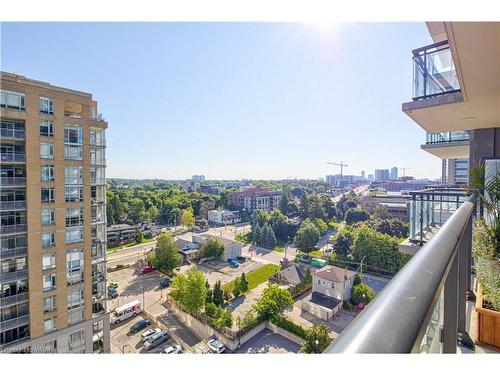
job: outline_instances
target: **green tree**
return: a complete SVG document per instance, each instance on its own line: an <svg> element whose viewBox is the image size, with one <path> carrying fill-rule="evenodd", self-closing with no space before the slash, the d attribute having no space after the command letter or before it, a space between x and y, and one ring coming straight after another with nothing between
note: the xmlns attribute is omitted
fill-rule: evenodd
<svg viewBox="0 0 500 375"><path fill-rule="evenodd" d="M144 241L144 237L143 233L139 230L137 230L136 233L135 239L137 244L139 244L143 242Z"/></svg>
<svg viewBox="0 0 500 375"><path fill-rule="evenodd" d="M235 278L234 283L232 291L234 297L236 298L241 294L240 283L240 277L236 277L236 280Z"/></svg>
<svg viewBox="0 0 500 375"><path fill-rule="evenodd" d="M252 234L252 238L253 244L259 244L261 240L262 232L260 225L257 222L253 228Z"/></svg>
<svg viewBox="0 0 500 375"><path fill-rule="evenodd" d="M205 279L203 273L193 266L186 272L186 287L184 296L183 307L191 314L195 314L202 310L205 305L206 293L206 289Z"/></svg>
<svg viewBox="0 0 500 375"><path fill-rule="evenodd" d="M375 293L372 288L365 284L362 283L357 285L353 286L352 291L351 300L353 304L358 304L362 303L366 305L367 304L375 297Z"/></svg>
<svg viewBox="0 0 500 375"><path fill-rule="evenodd" d="M181 225L187 227L187 228L191 228L195 223L195 219L194 215L193 210L192 208L188 208L181 211Z"/></svg>
<svg viewBox="0 0 500 375"><path fill-rule="evenodd" d="M240 284L239 286L242 293L246 293L249 289L248 280L247 282L246 276L244 271L241 275Z"/></svg>
<svg viewBox="0 0 500 375"><path fill-rule="evenodd" d="M320 236L320 233L316 226L309 220L305 220L300 227L295 237L294 242L297 247L304 250L309 250L313 249L319 240Z"/></svg>
<svg viewBox="0 0 500 375"><path fill-rule="evenodd" d="M261 233L259 245L267 248L272 249L276 246L276 238L273 230L271 226L267 223L263 226L262 233Z"/></svg>
<svg viewBox="0 0 500 375"><path fill-rule="evenodd" d="M345 214L345 218L346 224L350 225L354 224L358 222L367 221L370 217L368 213L362 209L360 208L349 208Z"/></svg>
<svg viewBox="0 0 500 375"><path fill-rule="evenodd" d="M344 257L345 257L350 253L354 238L352 232L344 228L337 233L333 240L334 244L334 249L336 253Z"/></svg>
<svg viewBox="0 0 500 375"><path fill-rule="evenodd" d="M221 285L221 283L218 279L214 285L213 291L213 295L212 299L214 304L217 306L221 306L224 302L224 298L223 291Z"/></svg>
<svg viewBox="0 0 500 375"><path fill-rule="evenodd" d="M128 208L128 213L127 217L128 221L132 224L136 224L148 221L148 215L146 211L144 203L141 199L137 198L133 198L129 201Z"/></svg>
<svg viewBox="0 0 500 375"><path fill-rule="evenodd" d="M220 258L224 251L224 246L220 239L216 238L209 238L209 239L205 241L201 247L200 252L202 257L205 258L213 258L217 259Z"/></svg>
<svg viewBox="0 0 500 375"><path fill-rule="evenodd" d="M359 274L357 272L356 274L353 281L353 287L362 283L362 280Z"/></svg>
<svg viewBox="0 0 500 375"><path fill-rule="evenodd" d="M374 218L377 218L383 220L390 219L394 217L389 213L389 212L386 206L381 204L377 204L372 214Z"/></svg>
<svg viewBox="0 0 500 375"><path fill-rule="evenodd" d="M314 224L320 233L321 234L323 234L327 232L328 230L328 225L320 218L315 218L313 221Z"/></svg>
<svg viewBox="0 0 500 375"><path fill-rule="evenodd" d="M332 340L330 337L328 328L325 324L321 323L321 324L314 323L312 327L308 328L306 332L306 338L301 348L301 352L306 353L314 353L319 354L323 352L330 344Z"/></svg>
<svg viewBox="0 0 500 375"><path fill-rule="evenodd" d="M260 298L256 299L253 308L261 318L266 319L271 319L276 316L280 315L286 307L293 304L293 299L288 289L285 289L280 286L276 284L269 284L263 292Z"/></svg>
<svg viewBox="0 0 500 375"><path fill-rule="evenodd" d="M186 294L187 286L187 279L185 274L180 273L172 279L170 295L179 305L184 310L184 303Z"/></svg>
<svg viewBox="0 0 500 375"><path fill-rule="evenodd" d="M170 233L164 231L157 240L154 253L155 253L153 263L154 266L166 273L170 273L176 268L182 265L182 257L179 253L179 247L174 241Z"/></svg>

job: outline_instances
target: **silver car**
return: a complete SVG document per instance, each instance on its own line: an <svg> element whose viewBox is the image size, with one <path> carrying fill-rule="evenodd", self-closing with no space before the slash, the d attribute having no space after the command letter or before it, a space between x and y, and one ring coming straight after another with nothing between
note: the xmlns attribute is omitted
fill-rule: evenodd
<svg viewBox="0 0 500 375"><path fill-rule="evenodd" d="M142 342L145 342L151 337L155 334L161 332L161 329L159 328L150 328L143 333L141 334L141 338Z"/></svg>

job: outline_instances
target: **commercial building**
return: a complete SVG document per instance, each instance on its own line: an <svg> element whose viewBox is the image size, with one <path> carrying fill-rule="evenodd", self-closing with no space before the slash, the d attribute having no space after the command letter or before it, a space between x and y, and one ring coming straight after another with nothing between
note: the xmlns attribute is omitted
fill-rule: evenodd
<svg viewBox="0 0 500 375"><path fill-rule="evenodd" d="M389 179L389 170L387 169L376 169L375 172L375 181L383 182L384 181L388 181Z"/></svg>
<svg viewBox="0 0 500 375"><path fill-rule="evenodd" d="M378 205L382 205L386 207L389 213L393 216L403 221L408 222L409 218L410 202L409 196L395 195L386 194L378 195L372 195L363 196L360 203L362 208L367 212L371 213L375 210Z"/></svg>
<svg viewBox="0 0 500 375"><path fill-rule="evenodd" d="M241 222L241 220L239 211L219 210L209 210L208 213L208 222L211 224L228 225Z"/></svg>
<svg viewBox="0 0 500 375"><path fill-rule="evenodd" d="M242 255L242 245L240 242L221 237L208 235L192 235L192 243L196 244L201 247L205 241L211 238L215 238L222 242L224 246L224 250L222 256L221 254L221 259L225 261L239 257Z"/></svg>
<svg viewBox="0 0 500 375"><path fill-rule="evenodd" d="M196 182L200 183L205 181L205 176L203 175L193 175L192 178L193 181Z"/></svg>
<svg viewBox="0 0 500 375"><path fill-rule="evenodd" d="M446 159L442 161L442 176L441 180L443 185L466 185L469 181L469 158L462 158L460 159Z"/></svg>
<svg viewBox="0 0 500 375"><path fill-rule="evenodd" d="M255 210L261 210L270 211L278 207L280 200L282 196L282 192L260 187L252 187L241 191L229 193L228 198L231 208L236 209L244 209L248 212L252 212Z"/></svg>
<svg viewBox="0 0 500 375"><path fill-rule="evenodd" d="M200 185L199 189L197 190L201 193L215 195L219 195L222 189L220 187L208 185Z"/></svg>
<svg viewBox="0 0 500 375"><path fill-rule="evenodd" d="M0 145L0 183L1 295L0 352L29 352L88 353L109 351L109 317L106 311L106 238L105 131L107 124L98 112L97 103L90 94L56 86L15 74L1 72L0 108L1 122Z"/></svg>
<svg viewBox="0 0 500 375"><path fill-rule="evenodd" d="M392 167L390 171L390 177L389 175L390 180L392 180L394 181L398 179L398 168L396 167Z"/></svg>

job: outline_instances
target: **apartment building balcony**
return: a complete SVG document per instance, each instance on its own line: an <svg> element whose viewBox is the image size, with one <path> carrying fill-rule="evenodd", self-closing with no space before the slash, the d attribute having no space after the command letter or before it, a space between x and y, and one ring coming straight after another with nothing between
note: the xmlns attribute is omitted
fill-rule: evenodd
<svg viewBox="0 0 500 375"><path fill-rule="evenodd" d="M6 235L17 234L26 233L27 231L27 224L15 224L13 225L1 225L0 228L0 235Z"/></svg>
<svg viewBox="0 0 500 375"><path fill-rule="evenodd" d="M22 280L26 280L28 277L28 269L23 269L25 270L14 271L0 274L0 283L4 284L5 283L9 283L15 281Z"/></svg>
<svg viewBox="0 0 500 375"><path fill-rule="evenodd" d="M0 204L0 211L8 211L25 210L27 205L25 201L1 201Z"/></svg>
<svg viewBox="0 0 500 375"><path fill-rule="evenodd" d="M25 131L23 130L11 129L7 129L1 128L0 131L0 139L3 140L25 141Z"/></svg>
<svg viewBox="0 0 500 375"><path fill-rule="evenodd" d="M8 152L4 153L0 153L0 162L5 163L12 163L10 164L17 163L25 163L26 161L26 157L25 153L15 153Z"/></svg>
<svg viewBox="0 0 500 375"><path fill-rule="evenodd" d="M0 297L0 306L5 307L25 302L27 302L29 298L29 293L27 292L23 292L25 293L22 293L6 297Z"/></svg>
<svg viewBox="0 0 500 375"><path fill-rule="evenodd" d="M413 50L414 75L413 80L413 97L411 101L402 104L402 110L427 132L432 133L490 128L498 127L500 123L500 112L497 107L500 100L500 82L497 75L500 70L500 24L491 22L433 22L427 25L436 43ZM442 30L439 36L430 30L439 23Z"/></svg>
<svg viewBox="0 0 500 375"><path fill-rule="evenodd" d="M5 331L13 329L29 324L29 314L26 314L26 315L19 317L0 322L0 331Z"/></svg>
<svg viewBox="0 0 500 375"><path fill-rule="evenodd" d="M425 144L421 145L422 150L426 151L438 157L443 160L448 159L469 158L470 136L469 131L455 131L457 132L435 133L427 133Z"/></svg>
<svg viewBox="0 0 500 375"><path fill-rule="evenodd" d="M396 275L391 281L344 330L324 353L457 353L457 344L460 349L474 350L475 346L468 334L470 320L472 315L467 308L467 295L473 288L471 273L472 267L472 225L476 207L476 198L470 195L457 209L431 239Z"/></svg>
<svg viewBox="0 0 500 375"><path fill-rule="evenodd" d="M25 256L27 256L27 247L23 247L9 248L5 248L0 250L0 258L3 259L7 259Z"/></svg>
<svg viewBox="0 0 500 375"><path fill-rule="evenodd" d="M24 177L0 177L0 188L3 187L7 188L16 187L26 187L26 178Z"/></svg>

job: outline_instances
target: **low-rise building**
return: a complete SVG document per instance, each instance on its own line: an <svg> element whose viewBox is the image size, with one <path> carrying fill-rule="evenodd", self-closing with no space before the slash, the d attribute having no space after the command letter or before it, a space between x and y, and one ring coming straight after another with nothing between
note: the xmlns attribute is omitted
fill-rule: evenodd
<svg viewBox="0 0 500 375"><path fill-rule="evenodd" d="M279 206L279 203L282 196L282 192L260 187L251 187L253 188L248 188L242 191L229 193L228 197L230 206L236 209L244 209L248 212L252 212L255 210L259 210L271 211Z"/></svg>
<svg viewBox="0 0 500 375"><path fill-rule="evenodd" d="M393 195L388 194L386 195L367 195L363 196L360 203L362 208L367 212L371 213L375 210L378 205L382 205L386 207L389 213L393 216L403 221L408 222L409 218L409 204L410 200L409 196Z"/></svg>
<svg viewBox="0 0 500 375"><path fill-rule="evenodd" d="M241 221L241 219L239 211L219 210L209 210L208 213L208 222L211 224L216 224L227 225L237 223Z"/></svg>
<svg viewBox="0 0 500 375"><path fill-rule="evenodd" d="M220 258L225 261L230 259L234 259L242 255L242 243L229 239L221 237L208 235L192 235L192 242L196 244L200 247L204 244L204 242L211 238L215 238L221 241L224 246L224 251Z"/></svg>
<svg viewBox="0 0 500 375"><path fill-rule="evenodd" d="M215 195L219 195L222 189L220 187L208 185L200 185L198 191L201 193Z"/></svg>
<svg viewBox="0 0 500 375"><path fill-rule="evenodd" d="M117 246L123 245L134 241L136 233L136 228L128 224L116 224L108 226L106 231L107 237L107 243L108 247Z"/></svg>

